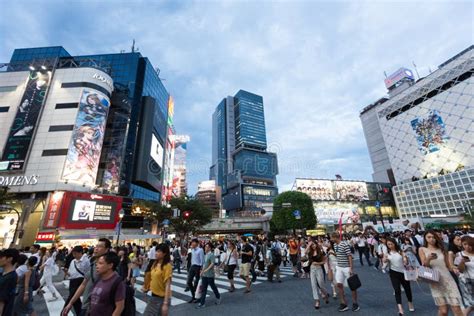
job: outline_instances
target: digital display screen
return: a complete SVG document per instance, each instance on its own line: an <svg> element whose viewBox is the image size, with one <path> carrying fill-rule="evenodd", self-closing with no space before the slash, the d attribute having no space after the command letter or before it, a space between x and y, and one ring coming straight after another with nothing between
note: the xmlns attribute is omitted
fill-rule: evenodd
<svg viewBox="0 0 474 316"><path fill-rule="evenodd" d="M73 222L113 222L116 208L116 203L107 201L93 200L83 200L77 199L72 201L70 212L71 216L70 221Z"/></svg>
<svg viewBox="0 0 474 316"><path fill-rule="evenodd" d="M162 167L163 163L163 158L164 152L163 148L159 142L155 135L152 135L152 142L150 151L150 155L155 162L161 167Z"/></svg>

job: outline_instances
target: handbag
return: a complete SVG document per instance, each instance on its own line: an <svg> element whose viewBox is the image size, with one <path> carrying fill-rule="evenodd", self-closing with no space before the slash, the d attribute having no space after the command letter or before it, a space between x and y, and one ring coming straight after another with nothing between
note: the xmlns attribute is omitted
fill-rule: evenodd
<svg viewBox="0 0 474 316"><path fill-rule="evenodd" d="M404 269L404 277L406 281L416 281L418 277L418 274L416 269L412 268L413 269Z"/></svg>
<svg viewBox="0 0 474 316"><path fill-rule="evenodd" d="M229 269L228 264L229 266L230 259L232 255L232 251L233 252L232 250L229 254L229 257L226 264L224 266L224 270L223 268L224 273L228 273Z"/></svg>
<svg viewBox="0 0 474 316"><path fill-rule="evenodd" d="M361 282L357 274L354 274L348 278L347 281L348 285L352 292L353 291L354 291L361 287Z"/></svg>
<svg viewBox="0 0 474 316"><path fill-rule="evenodd" d="M305 260L302 264L302 267L308 267L310 265L310 261L308 259L306 262Z"/></svg>
<svg viewBox="0 0 474 316"><path fill-rule="evenodd" d="M203 290L202 283L202 278L201 278L198 283L198 284L196 288L195 298L198 299L200 299L203 293L202 294Z"/></svg>
<svg viewBox="0 0 474 316"><path fill-rule="evenodd" d="M440 278L439 272L435 269L429 268L424 266L420 266L419 268L418 266L417 272L418 278L422 279L423 281L432 282L439 282L439 278Z"/></svg>

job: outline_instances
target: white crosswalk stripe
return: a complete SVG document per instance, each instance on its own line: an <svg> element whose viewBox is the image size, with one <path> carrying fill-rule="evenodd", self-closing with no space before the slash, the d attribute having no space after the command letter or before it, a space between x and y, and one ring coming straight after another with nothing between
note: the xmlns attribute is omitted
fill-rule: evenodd
<svg viewBox="0 0 474 316"><path fill-rule="evenodd" d="M63 307L68 294L69 281L63 281L55 283L58 300L51 302L47 301L53 296L45 286L44 288L45 294L42 296L35 296L34 301L35 310L38 310L36 306L43 305L44 310L37 314L55 316L59 315ZM172 296L171 305L175 306L186 303L191 297L191 291L185 291L187 280L187 274L183 273L181 274L173 273L171 289L172 289ZM136 308L139 315L143 314L147 303L147 298L151 293L146 294L141 290L144 283L144 272L141 276L137 278L135 286L135 294ZM215 277L215 283L218 289L221 294L228 293L230 285L224 272ZM237 290L245 288L245 281L240 278L238 269L237 268L234 277L234 283ZM280 273L282 278L294 275L293 274L291 267L280 267ZM263 276L258 276L256 281L252 284L257 286L268 279ZM208 289L207 298L213 293ZM73 316L72 311L67 316Z"/></svg>

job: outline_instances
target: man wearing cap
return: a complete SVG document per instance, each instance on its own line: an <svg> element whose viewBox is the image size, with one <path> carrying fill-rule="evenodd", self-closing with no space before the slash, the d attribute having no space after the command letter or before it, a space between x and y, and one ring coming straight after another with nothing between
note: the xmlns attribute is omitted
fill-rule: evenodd
<svg viewBox="0 0 474 316"><path fill-rule="evenodd" d="M84 280L84 276L90 265L89 259L83 253L83 246L75 246L72 250L73 259L70 264L68 269L67 276L69 280L69 295L66 301L64 306L67 306L76 292L79 287ZM76 313L76 315L80 315L82 307L82 303L80 299L79 299L74 302L73 307Z"/></svg>
<svg viewBox="0 0 474 316"><path fill-rule="evenodd" d="M0 315L5 316L9 316L13 315L13 309L16 292L17 279L17 275L14 267L20 255L18 250L13 248L9 248L0 252L0 267L3 268L3 273L0 277Z"/></svg>

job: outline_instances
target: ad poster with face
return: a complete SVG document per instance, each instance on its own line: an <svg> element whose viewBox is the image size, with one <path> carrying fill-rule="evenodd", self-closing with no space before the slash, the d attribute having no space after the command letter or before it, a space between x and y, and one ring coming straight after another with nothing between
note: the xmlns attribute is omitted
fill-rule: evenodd
<svg viewBox="0 0 474 316"><path fill-rule="evenodd" d="M368 195L367 186L365 182L341 181L335 181L335 191L337 200L348 201L359 201L368 200Z"/></svg>
<svg viewBox="0 0 474 316"><path fill-rule="evenodd" d="M69 181L89 185L95 184L103 141L107 116L110 105L109 99L104 95L100 93L86 90L83 90L80 101L78 113L71 140L69 146L62 178Z"/></svg>
<svg viewBox="0 0 474 316"><path fill-rule="evenodd" d="M0 170L22 170L32 141L35 128L43 106L50 80L50 72L44 73L37 71L31 71L28 80L27 84L8 137L6 143L1 160L0 166Z"/></svg>
<svg viewBox="0 0 474 316"><path fill-rule="evenodd" d="M428 118L417 118L411 121L412 128L415 132L419 150L425 155L434 152L439 151L442 145L446 143L449 138L446 133L446 128L441 116L440 116L438 111L434 110L429 113Z"/></svg>

